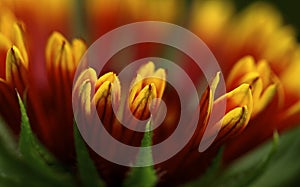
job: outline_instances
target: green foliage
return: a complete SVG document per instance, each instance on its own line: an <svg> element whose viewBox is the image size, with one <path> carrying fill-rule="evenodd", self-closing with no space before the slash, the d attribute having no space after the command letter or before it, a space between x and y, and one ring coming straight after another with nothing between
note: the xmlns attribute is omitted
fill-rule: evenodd
<svg viewBox="0 0 300 187"><path fill-rule="evenodd" d="M25 107L19 95L18 96L21 113L21 130L19 140L19 150L22 156L26 160L32 164L37 165L42 169L49 170L47 169L48 165L48 164L55 165L59 165L58 161L54 158L54 156L49 153L46 149L38 140L32 132L30 125L30 124L26 111Z"/></svg>
<svg viewBox="0 0 300 187"><path fill-rule="evenodd" d="M250 186L278 187L295 186L299 186L300 182L300 164L299 160L300 150L300 126L285 133L280 136L280 140L278 150L275 154L270 161L271 164L265 172L261 174L257 180Z"/></svg>
<svg viewBox="0 0 300 187"><path fill-rule="evenodd" d="M0 187L18 187L25 186L38 187L42 186L47 187L51 187L55 186L60 187L70 187L74 186L73 180L68 173L63 173L55 168L50 167L46 162L50 160L54 161L54 157L48 153L44 147L39 143L33 134L31 130L26 110L22 101L19 96L19 102L21 110L22 119L21 120L21 131L19 141L19 152L14 143L14 138L10 134L3 123L0 124L2 129L0 140Z"/></svg>
<svg viewBox="0 0 300 187"><path fill-rule="evenodd" d="M91 159L87 149L83 140L80 134L76 124L74 124L74 129L75 145L77 157L77 163L78 169L80 176L81 183L83 187L101 187L105 186L105 183L100 179L96 168L92 160Z"/></svg>
<svg viewBox="0 0 300 187"><path fill-rule="evenodd" d="M155 186L158 180L158 178L156 174L156 172L152 164L149 165L151 166L141 167L132 167L125 181L123 186L126 187L151 187ZM144 133L144 136L142 140L141 147L148 147L150 148L145 150L147 151L140 151L138 154L137 159L135 165L140 165L144 163L153 163L152 150L151 152L152 139L152 135L153 135L152 131L149 131L151 127L151 119L147 122L146 128L147 132Z"/></svg>
<svg viewBox="0 0 300 187"><path fill-rule="evenodd" d="M237 187L244 186L257 187L255 186L274 187L298 186L300 182L299 176L300 170L300 164L299 160L300 150L300 127L297 127L281 135L279 140L277 132L274 133L273 140L270 141L241 158L224 170L220 170L220 154L215 158L213 163L204 175L198 179L197 179L182 186L196 187L201 186L213 187L217 186L228 187Z"/></svg>
<svg viewBox="0 0 300 187"><path fill-rule="evenodd" d="M210 186L212 183L216 178L220 171L222 163L223 147L219 150L219 151L217 155L212 162L210 166L207 170L205 174L199 178L193 181L191 181L181 186L184 187L195 187L206 186Z"/></svg>
<svg viewBox="0 0 300 187"><path fill-rule="evenodd" d="M254 181L258 179L267 169L271 163L271 160L275 153L278 148L278 144L279 138L277 132L275 132L273 136L273 140L272 145L270 150L265 152L263 156L259 156L253 163L249 164L249 160L244 163L242 162L238 163L238 167L236 164L234 166L223 172L219 179L214 185L218 186L222 185L223 186L237 187L242 186L248 186L252 185Z"/></svg>

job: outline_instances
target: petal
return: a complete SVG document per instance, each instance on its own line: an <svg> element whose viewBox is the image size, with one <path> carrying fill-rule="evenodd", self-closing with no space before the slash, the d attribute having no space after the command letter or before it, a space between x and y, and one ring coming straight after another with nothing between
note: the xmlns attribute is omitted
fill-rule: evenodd
<svg viewBox="0 0 300 187"><path fill-rule="evenodd" d="M146 63L145 65L141 66L137 72L137 74L136 78L132 81L131 86L131 90L129 96L129 103L132 103L135 98L136 98L138 93L146 86L154 83L157 93L156 92L157 98L161 98L164 92L166 84L166 73L164 69L160 68L155 71L155 67L154 63L150 61L151 62Z"/></svg>
<svg viewBox="0 0 300 187"><path fill-rule="evenodd" d="M27 70L28 66L28 57L24 42L22 31L20 27L16 22L12 22L12 23L5 25L1 26L6 27L4 32L0 34L0 57L1 63L0 67L2 67L0 71L0 77L5 78L6 76L6 66L4 63L5 61L5 57L7 56L7 52L13 45L17 48L18 48L21 58L22 56L22 61L23 67L24 65ZM4 33L7 32L9 33Z"/></svg>
<svg viewBox="0 0 300 187"><path fill-rule="evenodd" d="M160 68L159 69L155 71L155 73L150 77L152 78L149 78L145 79L145 84L148 85L152 83L156 86L157 90L157 97L160 98L162 97L166 86L166 73L164 69Z"/></svg>
<svg viewBox="0 0 300 187"><path fill-rule="evenodd" d="M95 90L97 91L100 86L105 82L107 82L107 81L112 83L116 80L119 82L117 77L115 73L111 72L109 72L103 75L96 81Z"/></svg>
<svg viewBox="0 0 300 187"><path fill-rule="evenodd" d="M133 82L132 80L131 87L131 88L129 96L129 103L133 103L133 101L136 97L139 92L141 91L143 82L142 81L142 76L139 74L137 74L136 78L135 78Z"/></svg>
<svg viewBox="0 0 300 187"><path fill-rule="evenodd" d="M221 125L221 129L219 132L217 139L217 141L224 141L224 139L228 138L232 138L240 134L245 128L248 123L250 115L246 105L243 107L239 107L235 108L227 113L222 119L219 124Z"/></svg>
<svg viewBox="0 0 300 187"><path fill-rule="evenodd" d="M228 113L231 109L232 110L237 107L242 107L246 106L250 114L252 113L253 105L252 93L251 88L249 84L241 84L240 86L228 93L227 93L216 100L215 103L216 104L221 101L221 100L226 99L226 110ZM247 121L249 120L248 118Z"/></svg>
<svg viewBox="0 0 300 187"><path fill-rule="evenodd" d="M206 129L207 133L205 137L204 142L209 141L213 140L211 139L215 137L218 139L214 142L220 143L220 139L227 138L231 137L234 133L238 134L245 128L249 121L252 113L253 103L251 89L249 84L242 84L240 86L228 93L227 93L216 100L213 104L211 113L213 114L217 113L219 118L220 119L213 119L214 125ZM219 105L224 103L225 100L226 104L226 111L224 116L220 116L218 109L219 109Z"/></svg>
<svg viewBox="0 0 300 187"><path fill-rule="evenodd" d="M146 64L141 66L137 72L137 74L141 75L143 77L149 76L154 74L155 67L154 63L150 61L151 62L146 63Z"/></svg>
<svg viewBox="0 0 300 187"><path fill-rule="evenodd" d="M82 40L78 39L74 39L72 42L72 52L74 56L74 66L77 67L77 66L86 50L87 50L87 46L86 45Z"/></svg>
<svg viewBox="0 0 300 187"><path fill-rule="evenodd" d="M0 78L1 78L5 79L6 77L6 65L5 61L6 61L7 52L12 45L10 40L5 36L1 33L0 34Z"/></svg>
<svg viewBox="0 0 300 187"><path fill-rule="evenodd" d="M253 99L254 104L253 105L252 117L256 116L259 113L265 109L272 101L276 94L278 94L278 103L281 104L283 97L283 91L280 85L279 78L274 74L266 61L262 60L255 64L254 58L250 56L246 56L238 61L234 66L228 77L227 86L231 89L243 83L250 84L251 88Z"/></svg>
<svg viewBox="0 0 300 187"><path fill-rule="evenodd" d="M46 50L46 62L47 68L50 73L54 73L55 69L57 68L61 68L64 70L71 70L75 68L73 56L72 49L69 43L64 36L57 32L54 32L49 38L47 43Z"/></svg>
<svg viewBox="0 0 300 187"><path fill-rule="evenodd" d="M248 56L244 57L234 64L233 68L231 69L230 74L229 74L227 79L226 82L227 85L231 85L228 87L231 89L237 86L238 83L236 83L242 76L249 72L251 72L255 71L255 62L252 56Z"/></svg>
<svg viewBox="0 0 300 187"><path fill-rule="evenodd" d="M26 89L28 80L28 74L27 69L24 63L24 60L18 48L14 46L8 51L6 61L6 79L12 86L17 88L17 89L21 94L22 96L23 91Z"/></svg>
<svg viewBox="0 0 300 187"><path fill-rule="evenodd" d="M153 83L143 88L134 100L132 104L131 103L130 108L134 116L139 119L147 119L149 116L149 110L152 99L156 98L157 97L156 92L156 88L154 84Z"/></svg>
<svg viewBox="0 0 300 187"><path fill-rule="evenodd" d="M100 117L105 114L106 109L109 107L111 108L111 91L112 83L108 81L106 81L98 88L93 98L93 102L95 105L97 109L98 113Z"/></svg>
<svg viewBox="0 0 300 187"><path fill-rule="evenodd" d="M73 96L74 98L78 97L80 91L80 87L81 87L84 81L88 80L93 84L91 85L95 85L96 79L97 81L97 76L95 70L91 68L87 68L89 69L86 69L80 73L80 74L77 78L73 87Z"/></svg>
<svg viewBox="0 0 300 187"><path fill-rule="evenodd" d="M10 48L12 44L9 38L7 37L2 33L0 33L0 49L6 49L6 50Z"/></svg>
<svg viewBox="0 0 300 187"><path fill-rule="evenodd" d="M80 103L79 107L81 107L87 116L90 116L91 114L91 98L92 85L90 81L89 80L85 80L80 86L79 89L79 93Z"/></svg>
<svg viewBox="0 0 300 187"><path fill-rule="evenodd" d="M94 90L94 86L97 79L97 76L95 70L91 68L88 68L81 73L76 80L76 81L73 88L72 96L73 108L77 109L78 110L77 112L85 112L80 110L83 104L84 108L89 109L86 111L90 112L89 107L81 102L85 102L83 97L84 95L85 99L90 99L92 92L91 94L91 90L93 90ZM91 89L90 91L84 89L89 89L91 86ZM75 112L75 116L76 115L76 111L73 112ZM74 106L75 103L75 108Z"/></svg>
<svg viewBox="0 0 300 187"><path fill-rule="evenodd" d="M117 112L120 99L121 92L120 83L118 78L115 73L109 72L100 77L96 82L95 91L96 92L93 98L93 102L97 109L98 114L105 126L110 127L112 126L112 117L114 112L112 106L113 108L113 103L114 101L114 106Z"/></svg>
<svg viewBox="0 0 300 187"><path fill-rule="evenodd" d="M20 26L18 24L14 23L13 28L13 37L12 41L15 46L17 46L24 60L24 63L25 67L28 67L28 57L27 52L24 41L22 30Z"/></svg>
<svg viewBox="0 0 300 187"><path fill-rule="evenodd" d="M197 132L194 142L195 140L194 146L197 147L198 147L201 140L204 132L207 127L209 118L211 114L213 106L215 91L219 83L220 77L220 72L218 72L212 82L210 86L208 86L201 97L200 103L199 104L200 110L200 114L198 126L199 130L197 130Z"/></svg>

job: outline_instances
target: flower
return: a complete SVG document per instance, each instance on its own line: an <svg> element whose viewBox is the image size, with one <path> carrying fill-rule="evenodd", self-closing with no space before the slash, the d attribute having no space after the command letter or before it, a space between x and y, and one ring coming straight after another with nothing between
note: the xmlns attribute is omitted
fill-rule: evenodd
<svg viewBox="0 0 300 187"><path fill-rule="evenodd" d="M168 160L154 166L159 177L158 186L181 184L198 177L205 173L221 146L225 145L224 158L225 166L270 138L276 129L280 132L295 127L300 121L300 95L298 74L300 70L300 50L292 27L284 25L281 16L270 5L263 3L253 4L239 14L235 13L233 5L226 1L194 1L189 9L185 3L173 0L159 1L112 1L109 5L104 1L88 0L84 7L88 11L80 13L87 19L83 22L87 38L93 41L105 33L124 24L138 21L153 20L171 22L188 28L202 39L216 56L226 80L227 93L220 96L214 95L219 83L220 73L214 79L204 83L206 89L200 96L200 115L194 117L199 119L196 130L191 139L180 152ZM37 6L30 0L17 3L5 1L0 3L0 99L0 114L17 135L20 130L20 122L21 116L16 91L20 94L25 101L31 126L37 137L55 156L68 165L75 165L75 153L73 132L72 85L75 73L81 58L87 49L86 43L80 39L75 39L71 42L63 36L71 36L71 27L68 21L76 4L70 1L43 1ZM75 81L73 95L79 98L77 105L91 120L98 115L106 129L114 138L128 145L140 146L144 134L124 128L114 112L123 112L125 105L121 103L122 85L117 74L129 61L152 55L159 55L162 49L155 44L138 44L127 50L122 51L110 60L99 78L93 68L87 67ZM161 128L153 130L153 144L161 142L175 130L180 116L180 102L175 90L166 82L167 72L163 67L155 70L156 62L145 62L136 72L126 101L130 111L125 110L122 119L132 127L136 126L133 119L147 120L151 114L159 113L160 98L166 103L168 110ZM102 158L90 149L89 152L101 176L109 186L121 185L129 169L110 162ZM209 118L217 112L218 104L226 102L225 115L215 121L214 127L219 127L220 131L211 146L203 153L198 152L198 146L207 128ZM176 62L186 70L195 84L203 82L203 74L191 59L180 53L176 58ZM185 17L187 11L191 11L190 17ZM93 113L92 107L96 107L98 113ZM215 131L209 131L210 135L214 135ZM44 12L48 7L50 11ZM112 110L115 105L116 111ZM162 152L167 151L167 147Z"/></svg>

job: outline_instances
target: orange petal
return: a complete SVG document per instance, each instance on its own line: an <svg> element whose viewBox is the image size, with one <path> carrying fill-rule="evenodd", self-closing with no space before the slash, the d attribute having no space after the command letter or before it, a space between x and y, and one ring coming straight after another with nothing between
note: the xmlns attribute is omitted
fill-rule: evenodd
<svg viewBox="0 0 300 187"><path fill-rule="evenodd" d="M22 31L21 27L17 24L15 23L13 26L13 37L12 41L15 46L17 46L20 51L21 54L24 60L24 63L25 67L28 67L28 57L25 45Z"/></svg>
<svg viewBox="0 0 300 187"><path fill-rule="evenodd" d="M133 103L136 98L141 91L147 86L152 84L155 85L155 89L156 93L155 94L157 98L161 98L164 92L166 84L166 73L164 69L160 68L159 69L155 71L155 67L154 63L150 61L151 62L146 63L145 65L141 66L137 72L137 76L131 84L131 90L128 99L129 103Z"/></svg>
<svg viewBox="0 0 300 187"><path fill-rule="evenodd" d="M120 99L120 91L121 93L120 83L118 78L115 73L109 72L100 77L96 82L95 91L96 92L93 98L93 102L97 109L98 113L99 116L104 123L106 125L110 125L112 124L107 124L112 121L113 109L112 107L113 103L111 102L114 102L114 106L118 107L118 106ZM114 96L114 101L112 101L112 96Z"/></svg>
<svg viewBox="0 0 300 187"><path fill-rule="evenodd" d="M242 84L231 92L227 93L216 100L213 105L212 111L214 114L214 110L218 110L218 104L226 101L226 112L221 119L214 119L216 124L209 129L207 129L208 133L207 140L203 141L211 140L211 138L215 137L218 139L215 141L219 143L225 139L229 138L236 134L238 134L245 128L249 121L251 116L253 105L252 95L251 90L249 84Z"/></svg>
<svg viewBox="0 0 300 187"><path fill-rule="evenodd" d="M221 129L219 132L217 139L217 141L224 141L224 139L229 138L235 137L236 136L241 132L244 130L248 123L249 119L251 115L248 110L246 105L242 107L239 107L235 108L227 113L222 119L219 124L221 125Z"/></svg>
<svg viewBox="0 0 300 187"><path fill-rule="evenodd" d="M14 46L8 51L6 61L6 79L12 86L17 88L17 89L21 94L22 96L23 91L26 89L28 80L27 76L28 74L26 66L24 64L24 60L18 48Z"/></svg>
<svg viewBox="0 0 300 187"><path fill-rule="evenodd" d="M271 70L271 69L266 61L262 60L255 64L254 58L250 56L246 56L238 61L234 66L229 75L227 82L227 86L231 89L243 83L250 84L252 93L254 105L253 106L252 117L256 116L259 113L265 109L275 96L276 92L279 96L278 102L281 103L282 101L282 90L280 86L280 81Z"/></svg>
<svg viewBox="0 0 300 187"><path fill-rule="evenodd" d="M201 97L200 104L199 103L200 110L200 114L198 127L200 127L200 129L197 134L196 137L195 142L194 144L198 147L203 135L204 131L207 127L208 123L208 120L212 111L213 104L214 100L215 91L219 83L220 77L220 73L219 71L213 80L210 86L207 87L207 88Z"/></svg>
<svg viewBox="0 0 300 187"><path fill-rule="evenodd" d="M72 42L72 51L74 58L74 66L77 67L77 66L86 50L87 50L87 47L83 40L78 39L74 39Z"/></svg>
<svg viewBox="0 0 300 187"><path fill-rule="evenodd" d="M149 109L152 99L156 98L156 88L154 84L153 83L143 88L134 100L132 104L131 103L130 108L134 116L139 119L145 119L149 117Z"/></svg>
<svg viewBox="0 0 300 187"><path fill-rule="evenodd" d="M83 112L79 109L85 109L88 114L90 114L90 103L91 91L94 90L93 86L94 86L97 79L97 76L95 70L91 68L89 68L80 73L74 85L72 95L73 93L73 105L75 102L75 109L79 110L79 112ZM89 99L89 101L84 101L87 99Z"/></svg>

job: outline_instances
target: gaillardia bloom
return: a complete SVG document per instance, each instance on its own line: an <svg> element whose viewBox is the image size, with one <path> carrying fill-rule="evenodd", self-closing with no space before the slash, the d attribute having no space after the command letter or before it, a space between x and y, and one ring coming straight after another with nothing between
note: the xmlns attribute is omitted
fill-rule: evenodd
<svg viewBox="0 0 300 187"><path fill-rule="evenodd" d="M300 122L300 80L297 76L300 72L300 50L293 28L284 24L279 13L270 5L262 3L253 4L241 12L235 14L233 5L226 1L194 1L187 3L173 0L157 1L119 1L89 0L85 2L59 1L42 1L38 3L31 0L17 2L3 1L0 5L0 113L3 120L12 131L16 139L22 139L24 112L20 112L19 95L25 104L31 128L37 138L66 168L64 172L72 174L74 186L89 184L77 179L77 168L82 175L80 156L74 134L74 113L72 108L72 96L76 98L73 102L86 116L87 127L95 117L99 118L107 132L115 139L127 145L140 147L149 134L142 132L136 132L124 126L123 122L134 128L139 125L135 121L152 119L156 115L162 114L161 107L164 103L167 109L162 125L153 130L150 139L151 144L157 145L173 134L180 120L181 105L179 96L174 88L167 82L168 70L155 61L145 61L136 70L129 89L124 92L121 78L118 74L131 62L148 56L162 56L170 59L186 71L197 89L205 91L197 93L200 101L196 104L200 112L190 118L191 122L197 119L196 129L187 143L179 152L169 159L151 167L157 179L149 185L142 174L133 180L143 181L135 186L177 186L206 175L221 149L224 169L236 159L272 137L274 131L280 132L296 127ZM87 67L75 78L75 72L80 62L84 63L87 59L82 59L89 43L111 30L123 25L142 21L161 21L173 23L187 28L204 41L218 61L222 72L217 73L212 80L205 80L203 72L190 57L173 48L153 43L137 44L122 50L113 56L98 75L94 67ZM100 156L87 145L89 155L106 186L115 186L128 185L133 169L113 163ZM209 119L218 111L219 103L226 103L225 114L216 120L213 127L220 130L210 147L203 152L197 150L207 128ZM226 87L226 93L219 95L214 94L220 83L220 75L224 76ZM102 136L90 137L100 145L109 147ZM75 39L71 41L64 36L73 37L75 26L83 39ZM0 169L0 181L8 175ZM171 147L165 147L160 154L168 152ZM72 25L69 23L74 12L75 17ZM22 184L19 178L14 184ZM109 43L107 47L114 46ZM187 99L186 103L192 102ZM126 99L122 102L124 95Z"/></svg>

